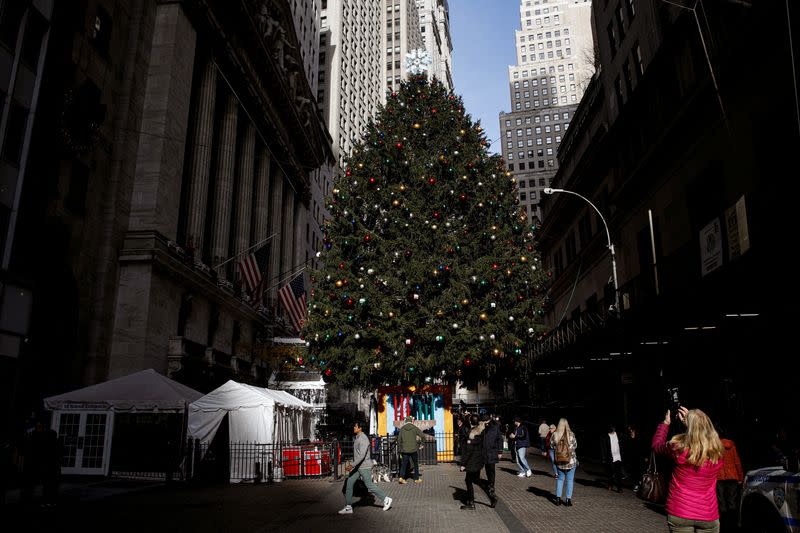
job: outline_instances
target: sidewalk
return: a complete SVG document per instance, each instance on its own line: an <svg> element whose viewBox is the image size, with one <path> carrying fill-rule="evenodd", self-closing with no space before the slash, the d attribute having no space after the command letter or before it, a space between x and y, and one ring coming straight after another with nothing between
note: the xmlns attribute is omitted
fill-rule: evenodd
<svg viewBox="0 0 800 533"><path fill-rule="evenodd" d="M393 508L384 513L379 505L367 506L356 504L354 515L341 516L336 513L344 504L340 482L325 480L301 480L259 485L215 485L203 486L178 484L150 486L135 482L126 489L122 480L86 485L81 489L64 487L61 503L55 509L23 508L18 505L6 505L4 513L25 524L24 531L52 531L69 530L151 533L162 532L250 532L283 531L309 533L358 530L428 532L460 532L471 531L633 533L667 532L665 517L627 491L622 494L607 491L604 484L581 468L577 473L572 507L556 507L548 500L556 481L547 474L545 459L540 456L528 457L535 474L529 478L517 478L515 465L506 459L498 465L496 486L500 502L495 509L489 508L487 495L476 487L476 511L461 511L459 499L464 496L464 476L455 465L448 463L424 467L422 484L380 483L381 489L394 499Z"/></svg>

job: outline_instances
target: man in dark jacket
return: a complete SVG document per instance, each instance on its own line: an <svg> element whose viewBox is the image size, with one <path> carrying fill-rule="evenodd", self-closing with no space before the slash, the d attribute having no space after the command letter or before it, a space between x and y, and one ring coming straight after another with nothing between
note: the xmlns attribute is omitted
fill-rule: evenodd
<svg viewBox="0 0 800 533"><path fill-rule="evenodd" d="M413 474L415 483L421 483L419 472L419 466L418 453L420 443L426 440L433 440L433 437L424 433L414 424L412 416L407 416L404 421L404 425L400 429L398 435L398 448L402 457L402 463L400 471L399 484L405 484L407 476L409 463L413 464Z"/></svg>
<svg viewBox="0 0 800 533"><path fill-rule="evenodd" d="M480 472L484 465L484 448L483 444L485 423L479 421L478 415L472 415L469 420L470 431L467 436L467 439L463 445L460 470L466 472L465 482L467 489L467 501L460 508L463 510L475 510L474 499L474 488L473 484L479 482L480 478Z"/></svg>
<svg viewBox="0 0 800 533"><path fill-rule="evenodd" d="M488 493L492 507L496 507L497 499L495 489L495 466L499 461L502 455L503 441L499 421L487 414L482 417L482 421L486 424L483 440L483 455L484 463L488 484Z"/></svg>
<svg viewBox="0 0 800 533"><path fill-rule="evenodd" d="M603 462L606 466L608 473L608 489L621 493L623 491L622 486L622 465L621 442L614 426L609 426L607 434L601 440L601 449Z"/></svg>
<svg viewBox="0 0 800 533"><path fill-rule="evenodd" d="M518 477L530 477L532 473L526 458L526 451L530 444L529 435L528 431L521 418L517 416L514 419L515 428L514 435L514 440L517 457L517 462L519 469Z"/></svg>

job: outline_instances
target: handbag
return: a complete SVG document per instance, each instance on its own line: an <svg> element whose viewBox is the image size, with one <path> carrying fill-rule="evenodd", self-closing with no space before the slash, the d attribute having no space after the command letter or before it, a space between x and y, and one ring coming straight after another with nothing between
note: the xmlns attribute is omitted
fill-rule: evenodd
<svg viewBox="0 0 800 533"><path fill-rule="evenodd" d="M655 453L651 450L651 458L647 468L641 479L637 496L644 500L652 503L661 504L665 502L667 494L667 488L666 481L657 468Z"/></svg>

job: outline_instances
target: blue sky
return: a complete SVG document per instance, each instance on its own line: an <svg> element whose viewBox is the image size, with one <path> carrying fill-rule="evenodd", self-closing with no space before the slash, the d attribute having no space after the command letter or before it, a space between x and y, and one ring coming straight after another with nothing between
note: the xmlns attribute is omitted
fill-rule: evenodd
<svg viewBox="0 0 800 533"><path fill-rule="evenodd" d="M472 115L473 120L480 119L482 127L486 130L487 139L493 141L490 150L499 152L499 111L510 111L507 66L515 63L514 30L519 29L519 0L449 0L451 38L453 43L452 68L455 92L463 97L466 111Z"/></svg>

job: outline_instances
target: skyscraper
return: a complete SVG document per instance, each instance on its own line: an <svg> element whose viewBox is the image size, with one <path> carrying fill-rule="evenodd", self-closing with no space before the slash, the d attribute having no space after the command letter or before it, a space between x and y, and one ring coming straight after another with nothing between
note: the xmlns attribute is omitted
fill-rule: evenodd
<svg viewBox="0 0 800 533"><path fill-rule="evenodd" d="M419 16L420 29L424 45L432 61L429 72L429 76L438 78L446 87L453 88L452 71L452 52L453 48L450 33L449 8L447 0L415 0Z"/></svg>
<svg viewBox="0 0 800 533"><path fill-rule="evenodd" d="M518 63L509 67L509 85L512 111L500 113L500 125L502 153L513 176L517 179L520 204L527 211L530 222L535 217L541 221L541 215L538 205L543 188L548 186L557 169L556 155L559 144L594 70L594 56L590 0L522 0L520 7L521 29L514 32Z"/></svg>

